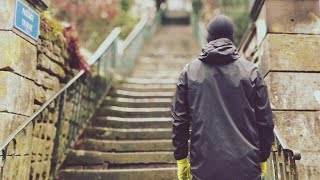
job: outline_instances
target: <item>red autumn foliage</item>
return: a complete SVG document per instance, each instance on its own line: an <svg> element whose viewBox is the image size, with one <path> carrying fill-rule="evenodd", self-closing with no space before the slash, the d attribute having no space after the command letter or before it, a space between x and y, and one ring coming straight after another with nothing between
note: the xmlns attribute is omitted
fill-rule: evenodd
<svg viewBox="0 0 320 180"><path fill-rule="evenodd" d="M63 34L66 39L66 47L69 53L70 57L70 59L69 64L71 68L74 68L80 70L84 70L88 73L90 73L90 67L86 60L85 59L81 54L80 52L79 41L78 35L75 29L71 26L64 28Z"/></svg>

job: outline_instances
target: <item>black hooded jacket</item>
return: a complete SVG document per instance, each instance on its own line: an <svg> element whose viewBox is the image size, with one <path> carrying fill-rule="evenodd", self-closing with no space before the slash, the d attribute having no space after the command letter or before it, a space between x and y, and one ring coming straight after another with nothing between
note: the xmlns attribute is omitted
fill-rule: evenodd
<svg viewBox="0 0 320 180"><path fill-rule="evenodd" d="M231 40L223 38L210 41L203 49L202 53L198 59L185 66L180 76L172 106L173 126L173 137L174 155L177 160L182 159L187 157L189 152L189 145L188 141L190 138L190 156L191 172L195 180L259 180L261 171L259 163L266 161L269 156L274 137L273 132L273 126L272 114L267 93L267 88L256 66L252 63L242 58L237 51ZM191 133L188 132L191 125Z"/></svg>

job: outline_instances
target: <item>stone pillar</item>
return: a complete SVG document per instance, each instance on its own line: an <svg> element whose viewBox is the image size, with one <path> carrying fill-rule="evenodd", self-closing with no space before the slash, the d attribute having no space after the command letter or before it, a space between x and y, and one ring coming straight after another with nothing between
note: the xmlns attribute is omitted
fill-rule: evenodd
<svg viewBox="0 0 320 180"><path fill-rule="evenodd" d="M245 57L258 64L260 71L265 77L269 90L270 101L272 106L275 124L280 130L281 134L289 146L302 152L302 160L296 161L299 175L299 179L318 179L320 175L320 146L318 142L320 141L320 130L319 125L320 119L319 106L314 94L320 89L320 11L318 0L307 0L303 1L293 0L256 0L251 2L252 8L251 14L254 24L251 30L247 35L241 47L241 50Z"/></svg>

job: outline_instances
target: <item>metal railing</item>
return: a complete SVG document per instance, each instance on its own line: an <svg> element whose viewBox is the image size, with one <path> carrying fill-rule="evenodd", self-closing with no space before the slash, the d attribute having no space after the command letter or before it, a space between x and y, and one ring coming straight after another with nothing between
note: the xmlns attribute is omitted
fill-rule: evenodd
<svg viewBox="0 0 320 180"><path fill-rule="evenodd" d="M191 22L193 30L194 35L201 47L202 47L207 43L206 39L207 35L207 33L205 25L200 16L200 13L196 11L194 11L191 15Z"/></svg>
<svg viewBox="0 0 320 180"><path fill-rule="evenodd" d="M132 32L124 42L124 46L121 46L121 41L119 41L120 28L115 28L107 38L100 46L89 61L91 68L91 74L87 74L82 70L48 101L30 117L25 120L5 141L0 144L1 155L0 158L0 179L7 179L8 175L6 172L15 167L13 161L19 157L29 157L18 162L31 167L30 174L30 179L47 179L55 174L62 164L66 156L68 149L72 147L74 142L82 132L89 120L93 118L96 110L111 87L113 74L127 75L132 68L136 59L146 40L154 34L160 23L160 12L155 19L150 19L149 16L141 19ZM43 170L43 164L51 169Z"/></svg>
<svg viewBox="0 0 320 180"><path fill-rule="evenodd" d="M282 137L277 127L274 128L275 139L270 156L267 162L268 166L266 175L265 180L294 180L298 179L297 169L295 161L301 159L301 153L297 150L295 150L286 144L286 143Z"/></svg>
<svg viewBox="0 0 320 180"><path fill-rule="evenodd" d="M267 174L264 180L293 180L298 179L298 175L296 165L296 160L301 160L301 153L297 150L295 150L286 144L286 141L282 137L280 131L275 127L274 131L275 137L273 146L268 162ZM194 34L200 45L202 46L206 44L206 35L207 33L204 24L201 19L197 11L192 14L192 22ZM244 46L249 42L242 42L241 45ZM242 47L238 48L242 50ZM246 39L248 41L251 39ZM249 34L251 33L246 33Z"/></svg>

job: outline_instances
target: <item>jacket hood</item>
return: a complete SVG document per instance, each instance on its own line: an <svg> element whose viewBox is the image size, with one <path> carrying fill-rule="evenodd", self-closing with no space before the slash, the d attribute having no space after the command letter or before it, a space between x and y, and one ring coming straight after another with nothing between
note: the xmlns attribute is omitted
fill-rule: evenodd
<svg viewBox="0 0 320 180"><path fill-rule="evenodd" d="M226 64L234 61L240 58L240 56L237 50L232 41L226 38L221 38L208 42L210 43L206 44L202 50L202 52L200 55L199 60L205 63L210 64Z"/></svg>

